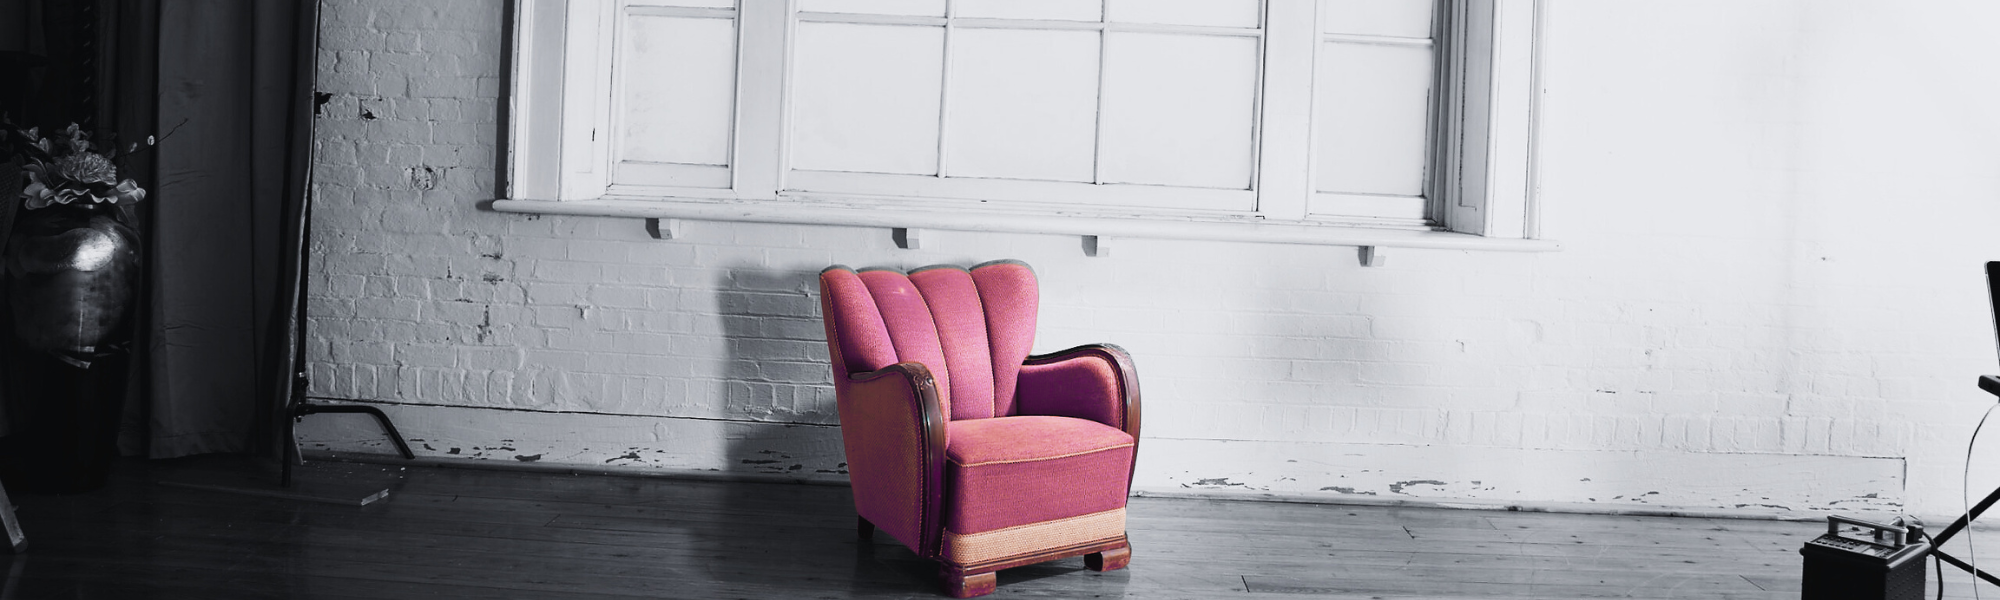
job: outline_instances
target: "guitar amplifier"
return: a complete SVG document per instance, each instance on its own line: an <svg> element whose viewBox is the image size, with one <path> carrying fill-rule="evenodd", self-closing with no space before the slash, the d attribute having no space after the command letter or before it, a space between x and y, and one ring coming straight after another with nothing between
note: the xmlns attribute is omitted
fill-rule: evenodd
<svg viewBox="0 0 2000 600"><path fill-rule="evenodd" d="M1828 533L1807 542L1800 550L1804 560L1802 600L1923 600L1927 579L1923 559L1930 554L1929 542L1913 540L1909 531L1901 526L1880 524L1837 516L1829 517Z"/></svg>

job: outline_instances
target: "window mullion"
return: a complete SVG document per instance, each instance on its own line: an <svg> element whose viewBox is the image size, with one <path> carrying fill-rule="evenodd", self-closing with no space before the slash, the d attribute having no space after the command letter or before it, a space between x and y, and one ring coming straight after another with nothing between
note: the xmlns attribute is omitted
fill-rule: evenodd
<svg viewBox="0 0 2000 600"><path fill-rule="evenodd" d="M1097 87L1092 155L1092 184L1104 184L1104 145L1105 127L1104 100L1106 89L1106 69L1109 46L1111 3L1106 3L1100 15L1101 24L1106 25L1097 31L1099 45L1096 77Z"/></svg>
<svg viewBox="0 0 2000 600"><path fill-rule="evenodd" d="M732 143L732 186L736 197L750 199L775 199L781 186L787 152L784 147L784 124L791 96L788 92L789 72L787 57L790 53L792 1L739 1L737 17L738 35L738 64L735 127Z"/></svg>
<svg viewBox="0 0 2000 600"><path fill-rule="evenodd" d="M939 82L939 104L936 148L936 177L942 178L948 175L948 141L950 133L951 113L952 104L951 100L953 76L953 34L956 29L954 22L956 14L955 0L945 0L945 19L941 41L941 55L940 60L941 70Z"/></svg>
<svg viewBox="0 0 2000 600"><path fill-rule="evenodd" d="M1446 193L1444 221L1451 231L1491 237L1515 238L1527 236L1533 165L1531 148L1535 97L1539 92L1531 87L1536 64L1534 34L1538 13L1535 0L1453 0L1446 51L1451 60L1453 75L1448 107L1455 111L1448 125L1456 128L1440 146L1446 152L1442 185Z"/></svg>
<svg viewBox="0 0 2000 600"><path fill-rule="evenodd" d="M571 3L567 5L562 107L561 178L559 199L566 200L599 198L608 186L611 155L609 151L609 117L617 3L608 1Z"/></svg>
<svg viewBox="0 0 2000 600"><path fill-rule="evenodd" d="M1317 0L1268 0L1264 36L1264 64L1261 119L1259 135L1257 213L1267 219L1300 220L1305 219L1312 190L1312 127L1314 63L1317 47Z"/></svg>
<svg viewBox="0 0 2000 600"><path fill-rule="evenodd" d="M562 102L565 30L568 6L559 0L524 0L515 9L515 21L512 32L515 55L513 59L508 113L506 181L502 196L512 199L553 200L561 198L563 119Z"/></svg>

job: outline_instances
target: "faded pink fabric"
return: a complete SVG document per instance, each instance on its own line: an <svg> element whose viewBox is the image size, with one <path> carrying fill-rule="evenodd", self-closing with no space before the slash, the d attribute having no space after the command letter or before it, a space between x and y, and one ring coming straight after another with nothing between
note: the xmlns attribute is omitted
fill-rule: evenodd
<svg viewBox="0 0 2000 600"><path fill-rule="evenodd" d="M1018 378L1019 414L1065 416L1086 419L1122 430L1125 426L1119 375L1110 361L1098 356L1087 355L1048 364L1022 366Z"/></svg>
<svg viewBox="0 0 2000 600"><path fill-rule="evenodd" d="M880 319L887 329L899 362L917 361L929 368L936 381L940 402L946 415L952 415L952 374L943 352L938 333L926 302L918 288L901 272L885 270L866 270L859 273L880 312Z"/></svg>
<svg viewBox="0 0 2000 600"><path fill-rule="evenodd" d="M918 549L927 525L923 521L923 430L920 412L908 387L894 377L873 383L863 391L851 389L838 400L842 438L857 513L881 530L913 549Z"/></svg>
<svg viewBox="0 0 2000 600"><path fill-rule="evenodd" d="M1016 377L1033 344L1038 292L1033 271L1023 263L1004 261L983 264L969 271L954 267L928 267L908 276L893 270L870 269L856 273L843 268L830 269L821 276L823 293L833 298L823 317L828 320L829 345L841 351L848 374L873 371L900 362L914 361L925 364L937 379L941 404L951 419L975 419L1016 414Z"/></svg>
<svg viewBox="0 0 2000 600"><path fill-rule="evenodd" d="M925 268L908 275L893 270L830 268L820 276L822 306L857 513L922 555L921 541L940 529L969 534L1100 512L1125 506L1134 454L1132 436L1123 431L1122 389L1113 365L1101 357L1085 356L1055 364L1022 367L1033 344L1039 290L1032 269L1016 261L996 261L967 270L954 267ZM924 523L925 489L926 474L922 416L913 391L898 377L855 384L849 375L876 371L900 362L921 362L933 376L946 425L940 523Z"/></svg>
<svg viewBox="0 0 2000 600"><path fill-rule="evenodd" d="M1089 514L1124 507L1133 455L1133 438L1122 431L1093 421L1065 417L1021 416L951 422L948 426L947 503L944 521L949 532L968 534Z"/></svg>
<svg viewBox="0 0 2000 600"><path fill-rule="evenodd" d="M847 374L876 371L899 361L875 301L857 274L844 268L831 268L822 272L820 278L823 313L830 349L835 355L836 383L844 382Z"/></svg>
<svg viewBox="0 0 2000 600"><path fill-rule="evenodd" d="M958 400L952 404L951 419L979 419L994 417L994 381L985 312L973 279L967 270L955 267L928 267L909 274L909 279L921 292L930 310L951 376L951 397Z"/></svg>
<svg viewBox="0 0 2000 600"><path fill-rule="evenodd" d="M1019 414L1015 408L1017 374L1033 345L1038 307L1038 285L1033 270L1025 264L1011 261L997 261L976 266L970 273L985 309L986 328L990 340L994 386L994 415L1005 416Z"/></svg>
<svg viewBox="0 0 2000 600"><path fill-rule="evenodd" d="M898 361L872 297L854 271L837 267L822 272L820 279L822 312L830 352L844 444L857 513L910 548L917 549L925 530L939 525L923 523L923 439L922 416L907 382L879 381L859 387L848 379L851 373L876 371Z"/></svg>

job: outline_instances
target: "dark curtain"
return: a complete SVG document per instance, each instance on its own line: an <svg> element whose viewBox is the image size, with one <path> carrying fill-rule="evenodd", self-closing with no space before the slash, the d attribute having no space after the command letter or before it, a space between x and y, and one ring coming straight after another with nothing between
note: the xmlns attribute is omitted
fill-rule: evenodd
<svg viewBox="0 0 2000 600"><path fill-rule="evenodd" d="M304 208L308 177L317 4L314 0L173 0L158 3L157 125L163 136L155 153L157 175L148 231L149 301L138 331L147 384L137 407L145 425L125 437L127 452L161 458L211 452L269 451L277 449L275 435L293 387Z"/></svg>
<svg viewBox="0 0 2000 600"><path fill-rule="evenodd" d="M160 458L215 452L275 453L297 377L301 279L309 172L318 0L0 0L0 110L18 124L54 131L77 122L100 144L123 148L154 135L158 146L120 159L120 170L151 192L128 216L144 239L145 281L131 323L132 355L120 442L123 453ZM5 397L9 408L30 400Z"/></svg>

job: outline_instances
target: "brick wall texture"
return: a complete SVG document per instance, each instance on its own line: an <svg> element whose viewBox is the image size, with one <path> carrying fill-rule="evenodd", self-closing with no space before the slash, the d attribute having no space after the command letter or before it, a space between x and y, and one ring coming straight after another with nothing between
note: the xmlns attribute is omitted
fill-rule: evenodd
<svg viewBox="0 0 2000 600"><path fill-rule="evenodd" d="M1794 50L1863 25L1796 21L1804 5L1736 7L1551 2L1539 161L1543 231L1567 247L1551 254L1386 249L1386 267L1359 267L1354 248L1122 239L1114 257L1086 258L1076 237L931 231L923 250L897 250L887 230L687 221L683 240L651 240L638 219L518 216L481 209L495 194L504 62L504 4L485 0L328 0L321 30L310 311L312 395L409 409L437 407L472 431L485 419L560 425L576 415L823 431L837 421L818 314L814 274L831 263L906 267L1018 257L1036 265L1045 289L1038 352L1105 340L1130 348L1142 369L1148 437L1309 450L1324 445L1601 453L1674 463L1682 456L1791 455L1830 469L1868 459L1907 463L1907 476L1878 493L1926 508L1955 505L1964 440L1985 401L1971 383L1996 360L1978 263L2000 253L1976 223L2000 222L1993 148L1956 137L1906 140L1909 129L1842 118L1902 106L1832 58L1805 60ZM1811 473L1712 502L1722 508L1805 495L1841 473ZM1285 469L1284 464L1142 464L1190 482ZM1759 41L1665 57L1647 50L1718 36ZM505 442L583 448L592 440L528 432ZM1423 463L1377 464L1394 479L1428 480ZM1658 488L1705 476L1685 469L1664 469L1646 482ZM1557 490L1522 489L1510 498L1564 501ZM1951 116L1917 116L1917 125L1952 126ZM1922 141L1905 155L1876 147ZM691 468L734 469L723 457Z"/></svg>

